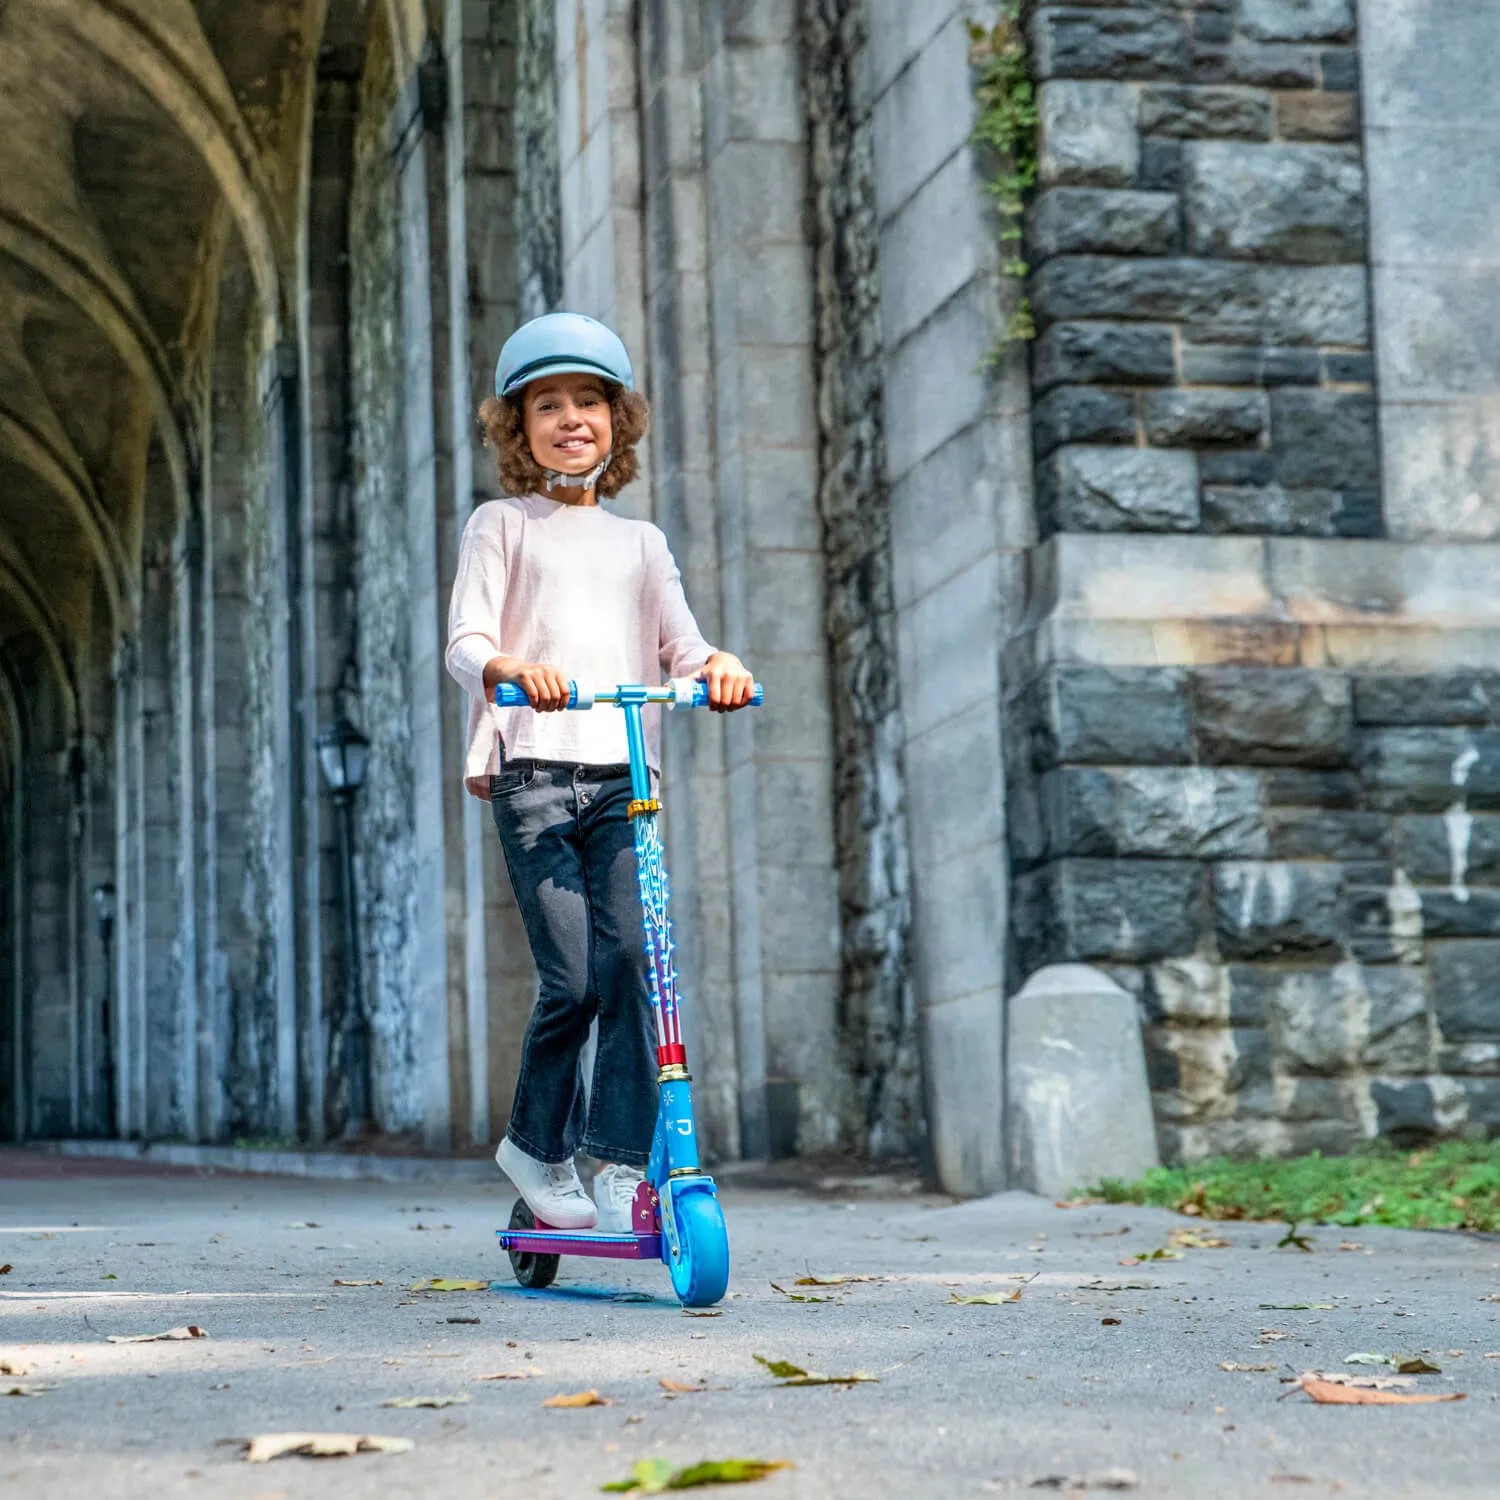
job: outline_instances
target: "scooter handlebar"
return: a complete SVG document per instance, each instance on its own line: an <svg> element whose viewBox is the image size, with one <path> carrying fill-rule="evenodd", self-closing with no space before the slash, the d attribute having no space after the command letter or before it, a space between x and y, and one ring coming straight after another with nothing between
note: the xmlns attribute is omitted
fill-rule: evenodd
<svg viewBox="0 0 1500 1500"><path fill-rule="evenodd" d="M569 709L588 709L599 703L617 703L631 700L666 704L671 707L709 707L709 685L700 679L678 680L659 688L631 689L618 687L591 692L574 681L570 681ZM524 689L514 683L499 683L494 690L494 701L498 707L526 707L530 701ZM756 682L749 706L758 707L764 703L764 686Z"/></svg>

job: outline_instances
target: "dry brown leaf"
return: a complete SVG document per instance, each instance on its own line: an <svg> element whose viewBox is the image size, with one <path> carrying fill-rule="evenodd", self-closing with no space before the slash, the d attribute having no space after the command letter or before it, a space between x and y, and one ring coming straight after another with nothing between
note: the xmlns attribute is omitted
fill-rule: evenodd
<svg viewBox="0 0 1500 1500"><path fill-rule="evenodd" d="M709 1389L703 1385L685 1383L662 1377L659 1381L660 1387L665 1391L673 1393L698 1393Z"/></svg>
<svg viewBox="0 0 1500 1500"><path fill-rule="evenodd" d="M263 1463L279 1457L294 1454L311 1457L351 1456L360 1452L400 1453L409 1451L416 1445L408 1438L340 1433L303 1433L262 1434L248 1440L245 1458L250 1463Z"/></svg>
<svg viewBox="0 0 1500 1500"><path fill-rule="evenodd" d="M1171 1231L1168 1235L1168 1245L1174 1248L1197 1249L1229 1248L1232 1242L1222 1237L1194 1230L1179 1229Z"/></svg>
<svg viewBox="0 0 1500 1500"><path fill-rule="evenodd" d="M1410 1376L1381 1376L1359 1375L1342 1372L1326 1372L1319 1370L1302 1371L1297 1381L1313 1380L1366 1389L1401 1389L1410 1387L1415 1383Z"/></svg>
<svg viewBox="0 0 1500 1500"><path fill-rule="evenodd" d="M9 1274L13 1269L13 1265L10 1263L6 1263L0 1266L0 1275Z"/></svg>
<svg viewBox="0 0 1500 1500"><path fill-rule="evenodd" d="M797 1286L832 1286L850 1283L873 1282L880 1279L872 1275L858 1274L836 1274L827 1276L810 1275L795 1279L793 1284Z"/></svg>
<svg viewBox="0 0 1500 1500"><path fill-rule="evenodd" d="M162 1341L182 1341L209 1337L205 1330L197 1325L185 1325L157 1333L127 1336L117 1335L107 1336L107 1341L113 1344L131 1344Z"/></svg>
<svg viewBox="0 0 1500 1500"><path fill-rule="evenodd" d="M380 1403L384 1407L407 1409L426 1408L439 1409L455 1405L468 1403L471 1398L464 1394L435 1396L414 1396L390 1398Z"/></svg>
<svg viewBox="0 0 1500 1500"><path fill-rule="evenodd" d="M1300 1382L1301 1388L1318 1404L1338 1404L1379 1405L1392 1404L1428 1404L1466 1399L1465 1393L1429 1394L1404 1394L1392 1391L1349 1386L1330 1381L1303 1378Z"/></svg>
<svg viewBox="0 0 1500 1500"><path fill-rule="evenodd" d="M490 1282L480 1280L463 1280L448 1278L433 1278L413 1284L410 1288L411 1291L475 1291L488 1290Z"/></svg>
<svg viewBox="0 0 1500 1500"><path fill-rule="evenodd" d="M347 1280L335 1278L332 1283L336 1287L359 1287L382 1286L384 1281L378 1280Z"/></svg>
<svg viewBox="0 0 1500 1500"><path fill-rule="evenodd" d="M523 1380L533 1378L543 1372L537 1371L524 1371L515 1373L503 1372L481 1375L474 1377L476 1381L484 1382L489 1381Z"/></svg>
<svg viewBox="0 0 1500 1500"><path fill-rule="evenodd" d="M1251 1364L1232 1361L1219 1362L1219 1370L1227 1372L1263 1373L1273 1373L1278 1367L1272 1364Z"/></svg>
<svg viewBox="0 0 1500 1500"><path fill-rule="evenodd" d="M579 1408L595 1406L608 1406L613 1404L612 1400L601 1397L595 1388L587 1391L574 1394L560 1394L546 1399L543 1403L544 1407L559 1408Z"/></svg>
<svg viewBox="0 0 1500 1500"><path fill-rule="evenodd" d="M1338 1249L1345 1252L1362 1250L1364 1247L1362 1243L1345 1240L1339 1243Z"/></svg>

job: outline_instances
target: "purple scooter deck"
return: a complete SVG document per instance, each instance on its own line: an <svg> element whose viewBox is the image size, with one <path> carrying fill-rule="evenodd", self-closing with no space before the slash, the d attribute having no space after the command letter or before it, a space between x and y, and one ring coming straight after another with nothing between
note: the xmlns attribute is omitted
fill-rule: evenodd
<svg viewBox="0 0 1500 1500"><path fill-rule="evenodd" d="M602 1233L597 1231L558 1229L539 1222L531 1229L505 1229L497 1231L498 1246L509 1253L584 1256L638 1260L662 1260L662 1243L657 1192L649 1183L643 1182L637 1187L632 1210L633 1233Z"/></svg>
<svg viewBox="0 0 1500 1500"><path fill-rule="evenodd" d="M581 1256L659 1261L661 1257L661 1236L657 1234L628 1234L557 1230L539 1226L533 1230L504 1230L496 1232L500 1248L511 1253Z"/></svg>

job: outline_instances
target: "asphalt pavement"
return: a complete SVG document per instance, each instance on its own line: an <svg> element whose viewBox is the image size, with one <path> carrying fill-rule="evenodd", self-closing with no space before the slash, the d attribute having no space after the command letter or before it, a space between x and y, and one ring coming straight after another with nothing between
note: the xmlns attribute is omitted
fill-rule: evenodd
<svg viewBox="0 0 1500 1500"><path fill-rule="evenodd" d="M265 1500L367 1496L582 1498L651 1457L679 1465L737 1456L794 1464L734 1493L765 1500L1088 1493L1170 1497L1495 1497L1500 1481L1500 1242L1468 1235L1314 1229L1311 1251L1276 1247L1278 1226L1204 1224L1160 1211L1098 1205L1065 1209L1016 1193L964 1204L921 1194L895 1179L811 1173L784 1187L738 1172L723 1187L736 1265L727 1299L712 1318L684 1314L661 1267L567 1260L552 1291L521 1291L492 1239L513 1201L506 1187L327 1183L73 1163L52 1168L14 1152L0 1156L0 1493L38 1500L121 1497ZM410 1452L247 1463L241 1440L288 1431L408 1438ZM1316 1405L1295 1382L1307 1370L1408 1381L1393 1393L1459 1395L1463 1400L1388 1406ZM855 1383L784 1387L754 1356L824 1375L877 1377ZM1393 1368L1345 1363L1350 1353L1422 1355L1439 1372L1398 1378ZM147 1344L107 1340L192 1325L207 1336ZM431 1278L485 1281L487 1290L412 1291ZM556 1409L545 1401L591 1391L603 1404ZM441 1407L389 1408L401 1397L463 1398ZM1181 1232L1230 1244L1197 1249Z"/></svg>

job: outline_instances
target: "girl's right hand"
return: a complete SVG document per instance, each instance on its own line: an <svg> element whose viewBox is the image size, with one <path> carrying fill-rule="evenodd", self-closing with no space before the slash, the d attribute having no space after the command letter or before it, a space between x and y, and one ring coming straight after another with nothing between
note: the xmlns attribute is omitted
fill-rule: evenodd
<svg viewBox="0 0 1500 1500"><path fill-rule="evenodd" d="M533 709L539 712L561 711L568 708L571 695L570 683L559 668L551 665L508 659L496 675L496 681L515 683L525 691Z"/></svg>

